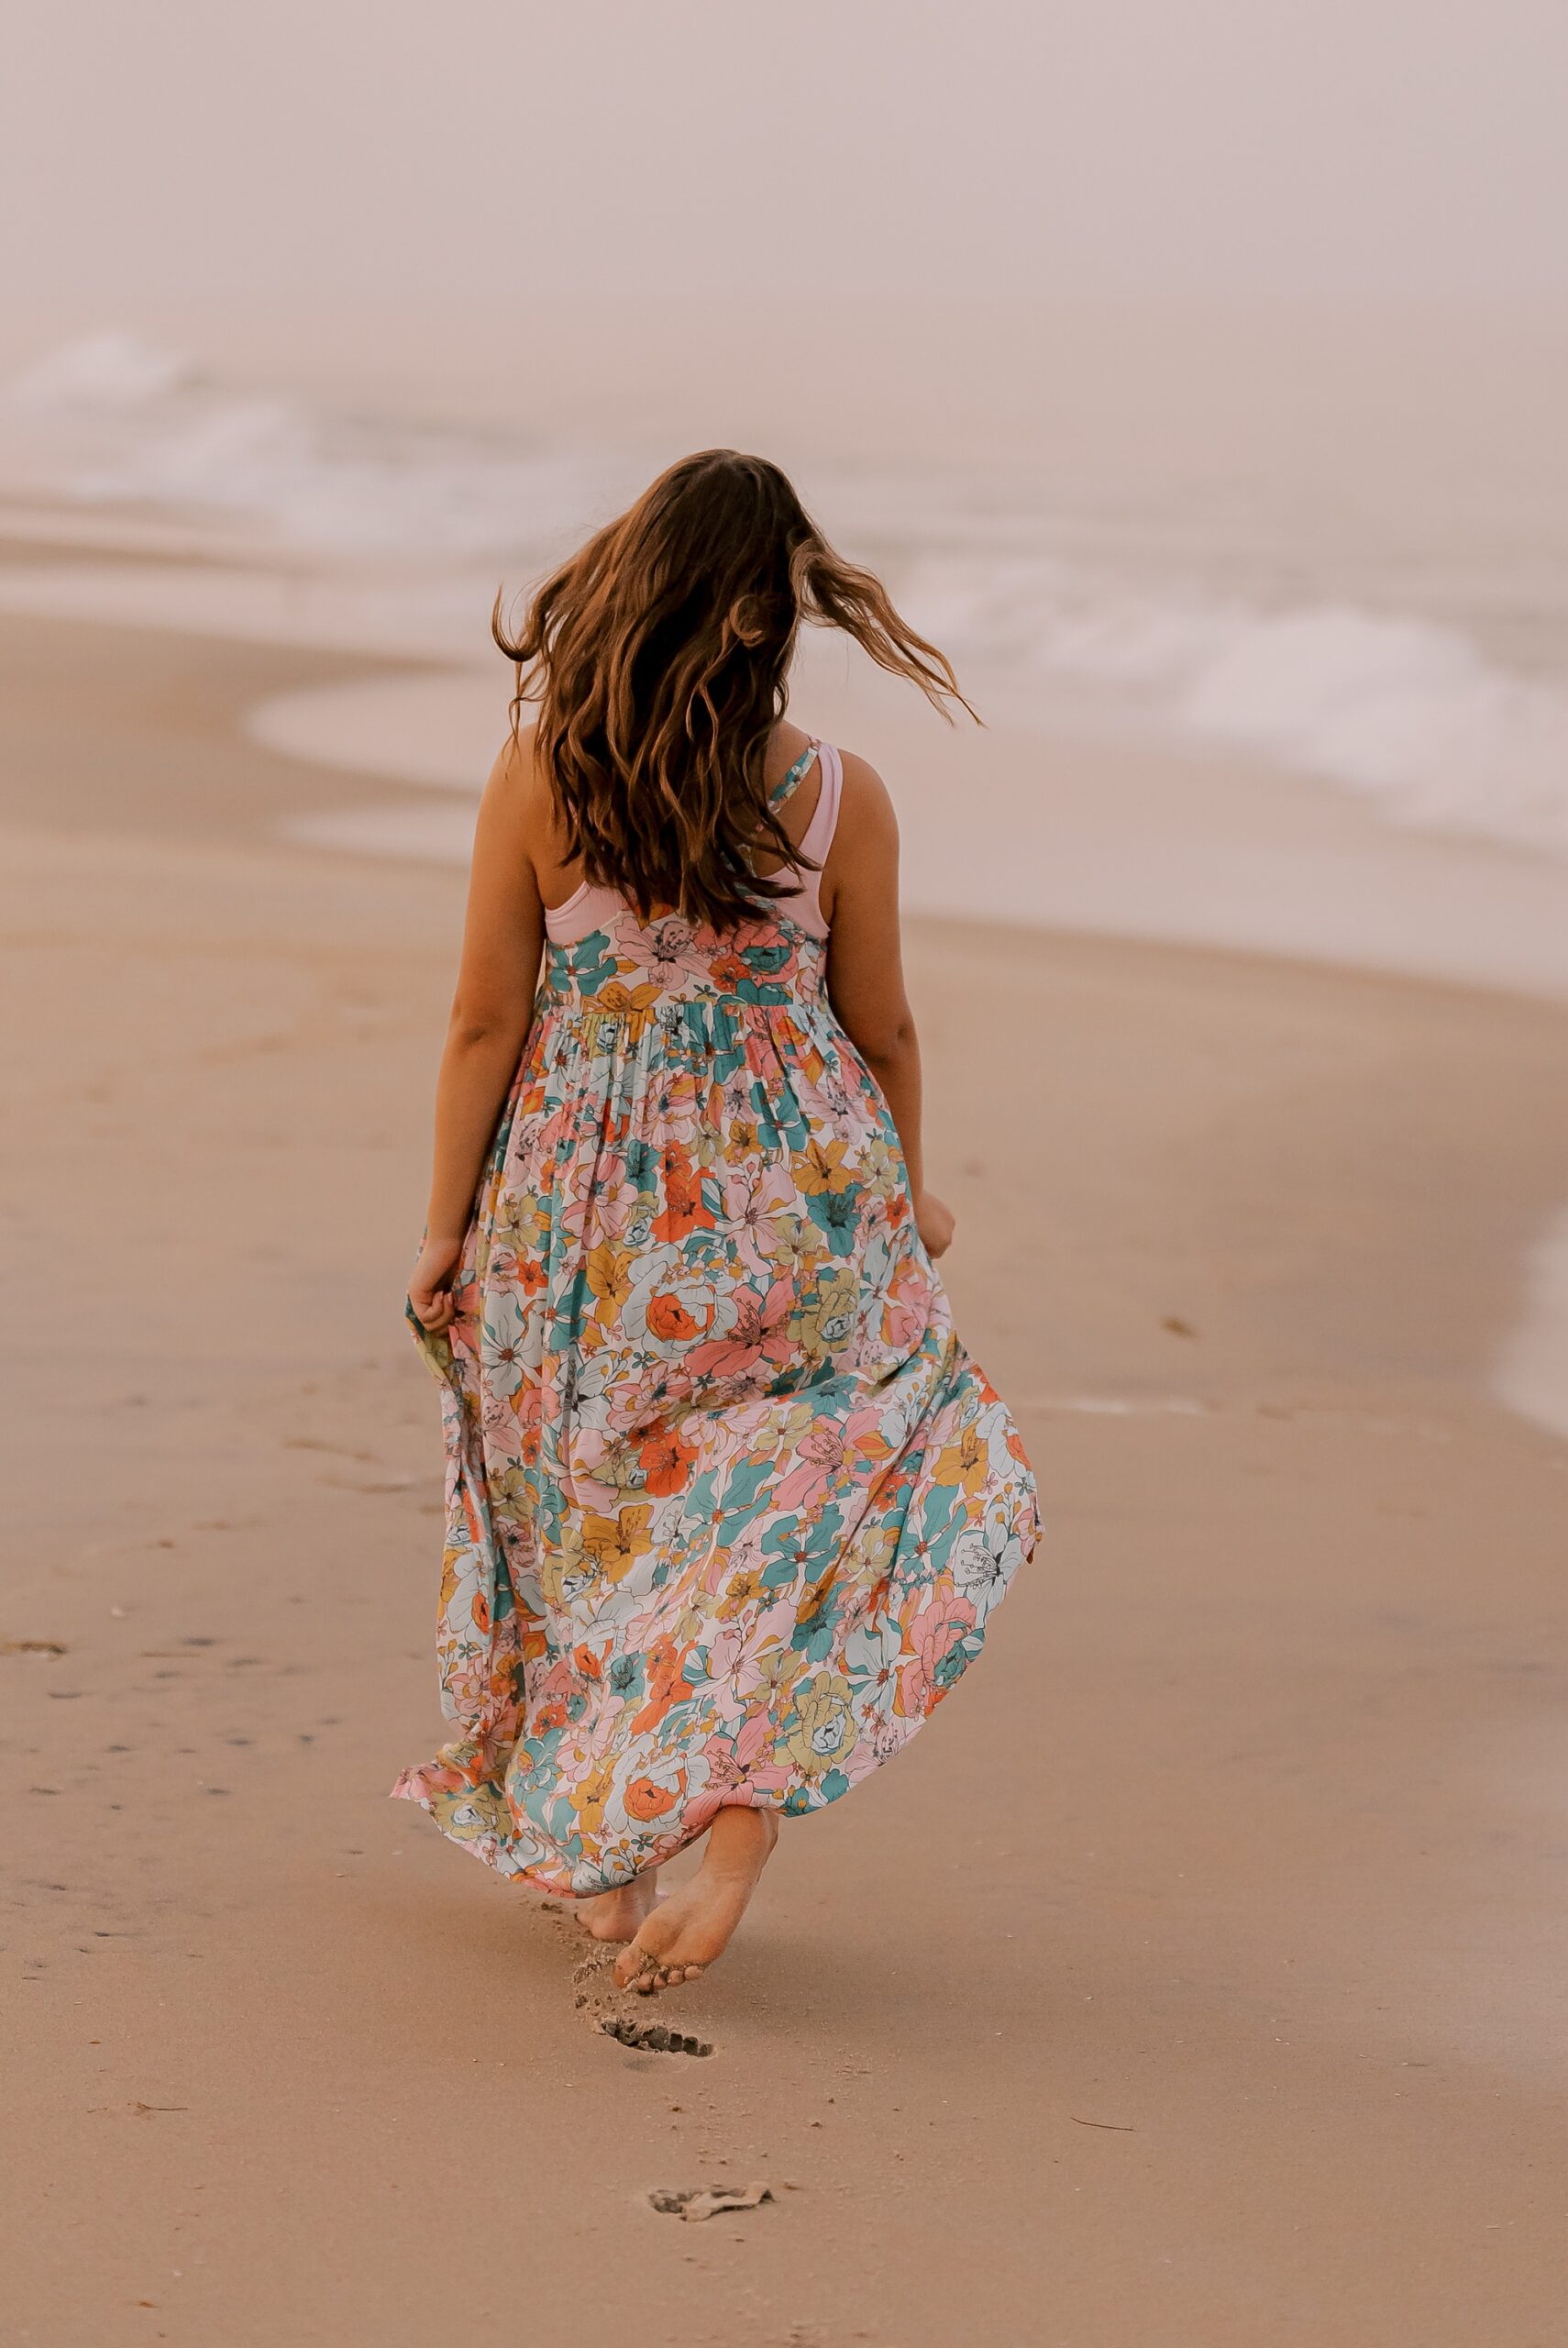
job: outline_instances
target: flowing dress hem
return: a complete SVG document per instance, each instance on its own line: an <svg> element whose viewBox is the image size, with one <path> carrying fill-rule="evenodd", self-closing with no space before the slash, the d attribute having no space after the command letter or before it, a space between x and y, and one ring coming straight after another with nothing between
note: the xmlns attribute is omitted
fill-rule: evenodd
<svg viewBox="0 0 1568 2348"><path fill-rule="evenodd" d="M465 1832L442 1814L443 1800L450 1811L459 1805L505 1804L505 1794L493 1779L476 1786L438 1760L404 1769L391 1789L390 1799L409 1800L426 1811L440 1833L502 1876L558 1898L584 1899L622 1888L652 1868L670 1863L706 1832L720 1809L729 1806L770 1809L782 1819L808 1817L827 1809L900 1755L972 1665L979 1660L979 1653L954 1660L949 1676L922 1710L911 1717L895 1741L885 1733L867 1761L852 1771L832 1770L787 1787L772 1788L744 1780L722 1792L717 1801L693 1803L690 1808L700 1815L653 1843L646 1858L627 1875L586 1883L566 1879L559 1857L523 1861L513 1855L530 1837L494 1831Z"/></svg>

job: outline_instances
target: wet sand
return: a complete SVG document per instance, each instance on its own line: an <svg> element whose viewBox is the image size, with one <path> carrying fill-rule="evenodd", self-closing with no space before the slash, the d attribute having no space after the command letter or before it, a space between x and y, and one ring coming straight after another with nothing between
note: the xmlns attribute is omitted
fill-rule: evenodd
<svg viewBox="0 0 1568 2348"><path fill-rule="evenodd" d="M384 1790L437 1731L431 1644L439 1525L436 1398L399 1318L423 1205L429 1094L456 947L460 876L273 845L279 814L381 792L243 742L249 703L328 673L301 653L8 621L3 732L8 1022L8 1556L0 1615L11 1850L4 1961L8 2177L0 2265L6 2336L60 2348L428 2345L513 2330L573 2342L1092 2348L1551 2348L1567 2289L1562 1966L1566 1448L1485 1398L1531 1238L1560 1203L1568 1124L1568 1019L1522 1000L1188 949L919 922L909 954L929 1067L931 1170L961 1215L949 1280L966 1338L1016 1406L1041 1474L1049 1534L976 1672L905 1757L831 1812L786 1831L741 1941L662 2017L713 2042L705 2060L635 2053L587 2031L571 2000L572 1930L449 1848ZM646 2195L762 2179L774 2199L692 2226Z"/></svg>

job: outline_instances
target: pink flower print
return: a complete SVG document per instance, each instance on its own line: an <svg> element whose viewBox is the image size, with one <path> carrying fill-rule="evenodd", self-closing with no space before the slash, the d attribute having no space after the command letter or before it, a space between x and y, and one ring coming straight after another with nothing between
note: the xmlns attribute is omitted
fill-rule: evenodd
<svg viewBox="0 0 1568 2348"><path fill-rule="evenodd" d="M797 1205L797 1195L788 1168L776 1160L756 1168L746 1162L726 1164L723 1169L723 1213L728 1223L736 1232L758 1235L770 1232L775 1219Z"/></svg>
<svg viewBox="0 0 1568 2348"><path fill-rule="evenodd" d="M497 1676L488 1643L483 1648L454 1655L442 1673L442 1689L457 1717L475 1722L477 1733L492 1728L498 1721L514 1722L519 1711L510 1672Z"/></svg>
<svg viewBox="0 0 1568 2348"><path fill-rule="evenodd" d="M759 1369L769 1370L788 1352L790 1319L794 1295L788 1282L774 1282L765 1296L759 1298L754 1290L740 1290L734 1299L734 1320L723 1338L693 1348L687 1365L691 1377L722 1385L732 1391Z"/></svg>
<svg viewBox="0 0 1568 2348"><path fill-rule="evenodd" d="M923 1334L919 1305L905 1297L889 1296L882 1307L882 1345L896 1360L906 1360L919 1344Z"/></svg>
<svg viewBox="0 0 1568 2348"><path fill-rule="evenodd" d="M776 1507L782 1512L813 1511L824 1502L833 1476L842 1464L844 1454L843 1433L830 1425L820 1425L807 1434L798 1447L799 1465L781 1479L776 1489Z"/></svg>
<svg viewBox="0 0 1568 2348"><path fill-rule="evenodd" d="M634 1247L646 1244L656 1207L652 1193L641 1190L628 1179L599 1180L597 1166L591 1162L588 1170L588 1186L592 1203L591 1223L585 1236L593 1234L616 1246Z"/></svg>
<svg viewBox="0 0 1568 2348"><path fill-rule="evenodd" d="M693 958L694 935L690 925L679 915L665 915L646 925L631 927L618 957L622 965L646 973L648 980L666 989L690 969Z"/></svg>
<svg viewBox="0 0 1568 2348"><path fill-rule="evenodd" d="M724 1791L740 1785L771 1744L771 1725L765 1715L753 1714L746 1717L737 1731L716 1733L709 1738L701 1752L707 1766L709 1786Z"/></svg>
<svg viewBox="0 0 1568 2348"><path fill-rule="evenodd" d="M571 1656L565 1656L557 1660L547 1671L535 1678L531 1686L531 1695L536 1701L544 1702L570 1697L577 1686L579 1677Z"/></svg>
<svg viewBox="0 0 1568 2348"><path fill-rule="evenodd" d="M906 1639L912 1652L910 1660L900 1667L896 1710L906 1716L918 1718L931 1710L943 1692L938 1677L940 1667L952 1648L975 1626L975 1608L961 1597L938 1595L931 1599L905 1627Z"/></svg>
<svg viewBox="0 0 1568 2348"><path fill-rule="evenodd" d="M723 1667L723 1678L743 1704L751 1710L770 1713L778 1708L773 1693L781 1678L799 1667L799 1658L792 1656L787 1644L795 1625L792 1599L763 1605L759 1600L754 1609L721 1627L709 1643L711 1667L719 1678L719 1662Z"/></svg>

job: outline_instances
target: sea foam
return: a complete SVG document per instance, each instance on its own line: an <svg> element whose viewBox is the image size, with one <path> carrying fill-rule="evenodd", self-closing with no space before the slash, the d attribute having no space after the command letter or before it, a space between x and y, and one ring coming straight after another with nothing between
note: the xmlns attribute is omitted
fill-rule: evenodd
<svg viewBox="0 0 1568 2348"><path fill-rule="evenodd" d="M1157 593L1050 561L998 558L983 564L949 555L919 562L906 599L919 622L958 659L1000 660L1046 704L1053 687L1075 687L1129 721L1251 751L1282 769L1327 781L1366 799L1397 824L1568 854L1568 681L1519 674L1489 659L1459 629L1431 618L1330 602L1270 606L1173 588Z"/></svg>

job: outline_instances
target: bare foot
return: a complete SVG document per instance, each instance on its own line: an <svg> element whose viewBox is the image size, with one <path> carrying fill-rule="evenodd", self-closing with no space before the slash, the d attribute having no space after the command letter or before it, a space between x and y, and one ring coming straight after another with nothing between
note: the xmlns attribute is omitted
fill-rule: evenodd
<svg viewBox="0 0 1568 2348"><path fill-rule="evenodd" d="M631 1944L615 1963L614 1977L618 1986L648 1995L695 1978L723 1952L736 1928L778 1836L778 1821L773 1812L742 1805L726 1805L719 1811L709 1832L701 1867L692 1881L664 1899L643 1922Z"/></svg>
<svg viewBox="0 0 1568 2348"><path fill-rule="evenodd" d="M635 1877L630 1884L586 1899L577 1904L577 1916L592 1938L604 1942L630 1943L659 1900L657 1888L657 1868L651 1868Z"/></svg>

